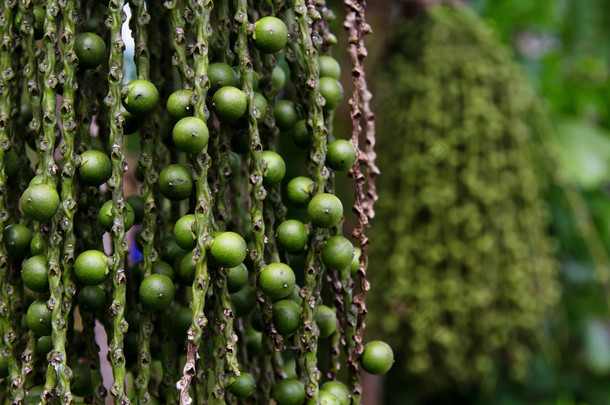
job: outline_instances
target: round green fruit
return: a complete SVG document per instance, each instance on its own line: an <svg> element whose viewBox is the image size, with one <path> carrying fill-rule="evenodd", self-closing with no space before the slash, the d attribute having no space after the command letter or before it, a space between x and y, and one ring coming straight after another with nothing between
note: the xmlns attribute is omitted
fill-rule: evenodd
<svg viewBox="0 0 610 405"><path fill-rule="evenodd" d="M393 352L390 346L386 343L382 341L371 341L365 345L364 350L360 359L360 363L363 369L370 374L377 375L385 374L392 367L394 360Z"/></svg>
<svg viewBox="0 0 610 405"><path fill-rule="evenodd" d="M164 275L168 277L173 281L175 276L174 270L172 266L166 262L162 261L159 260L154 263L152 267L152 273L155 274L160 274Z"/></svg>
<svg viewBox="0 0 610 405"><path fill-rule="evenodd" d="M174 284L170 278L161 274L151 274L142 281L139 290L139 295L142 302L149 308L155 310L163 310L169 307L174 297L175 291Z"/></svg>
<svg viewBox="0 0 610 405"><path fill-rule="evenodd" d="M306 207L309 203L312 197L311 195L313 191L314 183L312 179L302 176L297 177L289 181L286 188L286 197L289 203L295 207L300 208Z"/></svg>
<svg viewBox="0 0 610 405"><path fill-rule="evenodd" d="M272 314L273 323L277 332L284 336L290 336L299 329L301 322L301 317L302 309L296 302L289 300L281 300L273 303Z"/></svg>
<svg viewBox="0 0 610 405"><path fill-rule="evenodd" d="M268 104L266 98L260 93L254 91L253 99L253 103L255 110L254 114L257 122L258 123L262 122L266 117L268 112Z"/></svg>
<svg viewBox="0 0 610 405"><path fill-rule="evenodd" d="M293 253L302 251L307 244L309 236L307 229L301 221L291 219L283 222L278 226L276 233L276 242L280 250Z"/></svg>
<svg viewBox="0 0 610 405"><path fill-rule="evenodd" d="M182 217L175 223L173 231L174 238L179 247L185 250L190 251L194 249L197 246L196 235L194 232L194 226L196 219L194 214L189 214Z"/></svg>
<svg viewBox="0 0 610 405"><path fill-rule="evenodd" d="M343 207L341 202L334 194L322 193L313 197L307 206L307 213L312 223L321 228L331 228L337 225L340 221L343 215Z"/></svg>
<svg viewBox="0 0 610 405"><path fill-rule="evenodd" d="M210 94L212 94L222 87L227 86L231 86L235 87L239 86L239 81L237 76L233 70L232 67L224 63L211 63L208 68L207 74L210 81Z"/></svg>
<svg viewBox="0 0 610 405"><path fill-rule="evenodd" d="M268 16L260 19L256 22L254 32L252 38L256 47L263 52L268 53L274 53L279 51L286 46L288 39L288 32L287 27L283 21L275 17Z"/></svg>
<svg viewBox="0 0 610 405"><path fill-rule="evenodd" d="M220 121L229 122L235 122L245 113L247 106L247 96L239 89L232 86L224 86L216 91L212 99L212 106L217 117Z"/></svg>
<svg viewBox="0 0 610 405"><path fill-rule="evenodd" d="M190 327L192 323L192 312L190 308L181 307L173 313L171 322L173 334L180 340L185 340L187 332Z"/></svg>
<svg viewBox="0 0 610 405"><path fill-rule="evenodd" d="M134 216L134 224L141 224L145 214L145 205L144 201L142 197L138 195L132 195L126 198L127 204L133 208Z"/></svg>
<svg viewBox="0 0 610 405"><path fill-rule="evenodd" d="M180 201L189 198L193 189L193 183L191 175L189 171L185 166L178 164L171 164L164 168L159 175L158 185L162 195L171 200L176 201Z"/></svg>
<svg viewBox="0 0 610 405"><path fill-rule="evenodd" d="M354 249L353 245L349 240L342 236L331 236L324 244L321 254L321 259L325 266L330 269L339 271L349 267L354 257Z"/></svg>
<svg viewBox="0 0 610 405"><path fill-rule="evenodd" d="M255 383L254 379L251 374L245 372L241 372L240 376L236 377L229 387L228 389L230 393L239 398L245 398L251 395L255 388Z"/></svg>
<svg viewBox="0 0 610 405"><path fill-rule="evenodd" d="M286 74L283 69L279 66L275 66L272 71L272 81L276 89L274 90L278 91L282 90L284 88L286 81Z"/></svg>
<svg viewBox="0 0 610 405"><path fill-rule="evenodd" d="M280 155L275 152L271 151L265 151L262 153L262 157L264 164L263 173L264 181L270 184L275 184L280 182L284 178L286 171L286 167L285 163L283 159Z"/></svg>
<svg viewBox="0 0 610 405"><path fill-rule="evenodd" d="M249 314L256 306L256 293L253 288L248 286L242 289L236 293L231 294L231 303L234 309L237 316L245 316Z"/></svg>
<svg viewBox="0 0 610 405"><path fill-rule="evenodd" d="M247 245L244 239L238 234L234 232L222 232L214 238L210 249L210 253L214 260L220 265L224 267L236 267L244 261L247 255Z"/></svg>
<svg viewBox="0 0 610 405"><path fill-rule="evenodd" d="M320 80L320 93L325 100L326 100L326 104L324 106L324 110L329 111L333 110L342 102L343 96L344 91L342 86L338 80L328 77L321 77Z"/></svg>
<svg viewBox="0 0 610 405"><path fill-rule="evenodd" d="M82 283L86 285L99 285L105 281L109 272L107 265L108 258L103 252L96 250L87 250L78 255L74 263L74 273L77 279Z"/></svg>
<svg viewBox="0 0 610 405"><path fill-rule="evenodd" d="M318 404L321 405L341 405L339 401L332 393L325 391L320 391L319 393L318 400Z"/></svg>
<svg viewBox="0 0 610 405"><path fill-rule="evenodd" d="M194 108L192 102L193 91L188 89L181 89L176 91L175 91L169 96L167 101L166 106L167 111L172 118L176 121L193 115Z"/></svg>
<svg viewBox="0 0 610 405"><path fill-rule="evenodd" d="M50 336L52 333L52 311L48 307L46 301L40 300L35 300L30 305L26 313L26 322L31 331L40 336Z"/></svg>
<svg viewBox="0 0 610 405"><path fill-rule="evenodd" d="M149 81L141 79L135 79L127 84L129 91L124 103L126 109L132 114L136 116L144 116L150 114L156 107L159 100L159 94L157 89L154 84Z"/></svg>
<svg viewBox="0 0 610 405"><path fill-rule="evenodd" d="M271 298L275 300L281 299L287 297L294 289L296 280L294 272L289 266L283 263L273 263L266 266L261 272L259 280L259 285L263 292Z"/></svg>
<svg viewBox="0 0 610 405"><path fill-rule="evenodd" d="M332 169L338 171L345 171L350 169L355 163L357 156L357 152L354 146L349 141L342 139L338 139L328 145L326 160L326 164Z"/></svg>
<svg viewBox="0 0 610 405"><path fill-rule="evenodd" d="M306 124L306 120L300 120L295 123L293 134L293 140L296 146L302 149L309 149L310 138L309 131Z"/></svg>
<svg viewBox="0 0 610 405"><path fill-rule="evenodd" d="M90 186L97 187L107 182L112 174L112 165L107 155L101 151L93 149L81 153L81 164L78 170L78 179L84 184Z"/></svg>
<svg viewBox="0 0 610 405"><path fill-rule="evenodd" d="M335 331L337 327L337 320L335 312L329 307L324 305L317 308L315 319L320 332L320 338L324 339L332 335Z"/></svg>
<svg viewBox="0 0 610 405"><path fill-rule="evenodd" d="M106 304L106 294L100 286L96 285L86 285L79 291L77 300L80 310L87 312L94 313L104 308Z"/></svg>
<svg viewBox="0 0 610 405"><path fill-rule="evenodd" d="M90 32L86 32L76 36L74 44L74 50L79 62L79 66L85 69L91 69L96 67L103 63L106 59L106 46L102 38L97 34Z"/></svg>
<svg viewBox="0 0 610 405"><path fill-rule="evenodd" d="M60 203L60 198L55 188L47 184L39 183L28 187L21 196L21 208L24 214L33 221L46 221L52 218L55 213L56 213Z"/></svg>
<svg viewBox="0 0 610 405"><path fill-rule="evenodd" d="M193 257L193 254L190 252L184 255L179 264L179 272L181 280L188 285L190 285L193 283L196 272L196 262Z"/></svg>
<svg viewBox="0 0 610 405"><path fill-rule="evenodd" d="M45 257L46 256L39 255L29 258L23 265L21 272L21 277L25 286L31 290L38 293L44 293L49 291L49 286L47 272L47 261Z"/></svg>
<svg viewBox="0 0 610 405"><path fill-rule="evenodd" d="M328 381L321 386L320 390L323 391L328 392L334 395L338 400L340 405L351 405L351 397L350 392L347 386L343 383L339 381Z"/></svg>
<svg viewBox="0 0 610 405"><path fill-rule="evenodd" d="M341 68L339 62L335 59L329 56L322 55L318 57L318 63L320 70L320 77L327 77L332 78L336 80L340 79L341 72Z"/></svg>
<svg viewBox="0 0 610 405"><path fill-rule="evenodd" d="M50 351L53 350L53 345L52 336L42 336L37 339L35 353L38 358L46 359L47 356Z"/></svg>
<svg viewBox="0 0 610 405"><path fill-rule="evenodd" d="M274 108L274 114L277 126L282 130L287 131L293 129L295 125L299 119L298 113L295 107L293 102L288 100L280 100L275 103Z"/></svg>
<svg viewBox="0 0 610 405"><path fill-rule="evenodd" d="M360 261L361 249L358 247L354 247L354 255L349 267L351 276L354 277L356 276L360 265Z"/></svg>
<svg viewBox="0 0 610 405"><path fill-rule="evenodd" d="M197 154L201 152L207 144L209 139L209 132L206 123L201 119L194 117L186 117L179 120L175 125L172 132L173 141L177 148L186 153Z"/></svg>
<svg viewBox="0 0 610 405"><path fill-rule="evenodd" d="M305 400L305 389L303 383L296 379L292 378L287 378L278 382L273 389L273 397L277 403L277 405L302 405Z"/></svg>
<svg viewBox="0 0 610 405"><path fill-rule="evenodd" d="M107 200L102 206L98 214L98 220L103 229L107 232L111 232L114 225L113 212L112 214L114 200ZM128 231L134 225L135 221L135 212L132 206L127 202L125 204L126 217L125 218L125 231Z"/></svg>
<svg viewBox="0 0 610 405"><path fill-rule="evenodd" d="M5 227L3 233L4 239L4 243L8 256L15 259L22 259L28 255L32 238L32 235L30 231L26 226L19 224L10 224Z"/></svg>
<svg viewBox="0 0 610 405"><path fill-rule="evenodd" d="M248 280L248 271L244 263L229 269L227 280L227 287L229 293L235 293L241 290L247 284Z"/></svg>

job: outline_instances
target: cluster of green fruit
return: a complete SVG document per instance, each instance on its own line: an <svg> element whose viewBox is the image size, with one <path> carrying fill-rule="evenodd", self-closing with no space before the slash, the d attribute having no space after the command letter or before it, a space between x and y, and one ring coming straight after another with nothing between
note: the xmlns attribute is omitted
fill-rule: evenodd
<svg viewBox="0 0 610 405"><path fill-rule="evenodd" d="M397 366L391 376L394 388L404 387L404 394L430 398L453 389L463 392L474 387L491 389L500 376L508 375L517 380L526 378L533 348L541 339L549 312L558 299L557 266L552 250L542 192L545 180L536 164L535 128L531 125L531 112L536 101L524 78L506 51L480 19L464 5L433 5L424 7L405 24L396 26L390 41L389 56L383 66L387 74L379 77L380 98L384 112L378 146L380 167L384 174L379 180L380 206L372 232L371 260L385 260L387 272L370 275L374 293L366 304L376 316L369 319L370 330L401 337L390 342L396 353ZM394 130L404 135L399 138L393 136Z"/></svg>
<svg viewBox="0 0 610 405"><path fill-rule="evenodd" d="M362 270L361 250L341 234L345 208L333 192L334 172L346 172L357 163L358 150L349 140L332 140L332 115L343 98L339 63L329 55L333 41L326 20L332 15L322 1L306 6L303 0L255 4L243 0L212 2L130 2L137 78L123 85L123 1L85 2L47 0L43 5L35 1L5 2L0 15L3 43L0 65L0 220L5 229L0 238L0 349L0 396L13 403L72 403L81 398L88 403L104 403L107 392L99 370L106 356L113 370L113 383L109 390L116 403L237 403L268 403L272 397L278 405L316 404L343 405L360 403L359 366L344 366L355 353L364 371L383 375L393 364L393 352L385 342L373 341L362 348L355 320L359 311L352 302ZM309 151L309 175L286 179L287 163L277 149L278 137L292 136L296 146ZM133 175L127 167L126 134L139 139L140 156ZM95 324L104 327L110 352L102 353L97 345ZM330 353L317 352L319 339L330 341ZM140 189L140 194L126 191L131 178ZM325 273L337 286L323 291ZM322 368L327 368L328 381L319 385ZM317 366L323 358L331 366Z"/></svg>

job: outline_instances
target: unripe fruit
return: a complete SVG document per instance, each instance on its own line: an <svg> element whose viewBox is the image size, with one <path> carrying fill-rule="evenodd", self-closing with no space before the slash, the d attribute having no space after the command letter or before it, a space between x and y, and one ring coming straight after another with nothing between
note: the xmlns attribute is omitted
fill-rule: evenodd
<svg viewBox="0 0 610 405"><path fill-rule="evenodd" d="M247 246L245 241L239 234L232 232L222 232L214 238L210 250L210 254L218 264L224 267L235 267L243 262L247 255Z"/></svg>
<svg viewBox="0 0 610 405"><path fill-rule="evenodd" d="M357 152L354 146L348 140L339 139L329 144L326 157L326 164L332 169L338 171L344 171L350 169L355 163L357 156Z"/></svg>
<svg viewBox="0 0 610 405"><path fill-rule="evenodd" d="M132 114L136 116L142 116L150 114L156 107L159 100L159 94L157 89L154 84L146 80L136 79L127 84L129 92L124 102L125 108Z"/></svg>
<svg viewBox="0 0 610 405"><path fill-rule="evenodd" d="M331 308L324 305L317 308L315 319L318 327L320 331L320 338L326 338L333 334L337 327L337 320L335 312Z"/></svg>
<svg viewBox="0 0 610 405"><path fill-rule="evenodd" d="M320 93L326 101L324 108L325 111L331 111L335 109L341 102L343 98L343 88L339 81L335 79L328 77L321 77L320 80Z"/></svg>
<svg viewBox="0 0 610 405"><path fill-rule="evenodd" d="M298 208L303 208L307 206L311 200L314 184L313 180L307 177L300 176L292 179L288 184L286 188L286 197L290 204Z"/></svg>
<svg viewBox="0 0 610 405"><path fill-rule="evenodd" d="M174 297L175 291L173 281L168 277L161 274L151 274L142 281L139 290L139 295L142 302L149 308L153 310L162 310L168 308Z"/></svg>
<svg viewBox="0 0 610 405"><path fill-rule="evenodd" d="M28 259L23 266L21 272L21 277L25 286L34 292L41 293L48 292L49 288L47 272L47 261L45 257L41 255L35 256Z"/></svg>
<svg viewBox="0 0 610 405"><path fill-rule="evenodd" d="M283 300L273 303L272 314L273 323L278 333L284 336L290 336L299 329L302 310L301 306L290 300Z"/></svg>
<svg viewBox="0 0 610 405"><path fill-rule="evenodd" d="M335 195L325 193L314 196L307 206L307 213L312 223L316 226L323 228L330 228L337 225L343 216L343 207L341 202Z"/></svg>
<svg viewBox="0 0 610 405"><path fill-rule="evenodd" d="M189 251L195 248L197 244L196 235L193 228L196 220L195 215L191 214L183 216L179 219L174 226L173 232L174 238L179 247L185 250Z"/></svg>
<svg viewBox="0 0 610 405"><path fill-rule="evenodd" d="M87 285L82 288L79 292L77 301L80 309L82 311L90 312L94 313L100 310L105 307L106 301L106 295L103 289L96 285Z"/></svg>
<svg viewBox="0 0 610 405"><path fill-rule="evenodd" d="M280 100L275 103L274 109L274 113L277 126L282 130L286 131L292 129L295 125L299 119L298 114L293 102L288 100Z"/></svg>
<svg viewBox="0 0 610 405"><path fill-rule="evenodd" d="M271 151L264 151L262 154L262 158L264 162L263 176L265 181L270 184L278 183L284 178L286 170L286 166L284 161L282 157L275 152Z"/></svg>
<svg viewBox="0 0 610 405"><path fill-rule="evenodd" d="M56 213L60 203L59 196L55 188L43 183L39 183L28 187L21 196L21 209L26 216L34 221L46 221L52 218L55 213Z"/></svg>
<svg viewBox="0 0 610 405"><path fill-rule="evenodd" d="M10 224L4 228L3 237L4 235L4 243L8 256L15 259L21 259L27 256L32 238L32 235L29 229L23 225L19 224Z"/></svg>
<svg viewBox="0 0 610 405"><path fill-rule="evenodd" d="M254 390L255 386L255 382L251 374L242 372L238 378L237 376L231 384L228 389L232 394L239 398L245 398L251 395Z"/></svg>
<svg viewBox="0 0 610 405"><path fill-rule="evenodd" d="M235 122L245 113L247 106L247 96L239 89L232 86L224 86L217 90L212 99L212 106L217 117L220 121L229 122Z"/></svg>
<svg viewBox="0 0 610 405"><path fill-rule="evenodd" d="M172 132L173 141L177 148L186 153L195 154L200 153L208 143L209 135L208 127L204 121L195 117L186 117L179 120L175 125Z"/></svg>
<svg viewBox="0 0 610 405"><path fill-rule="evenodd" d="M77 279L82 283L86 285L98 285L105 281L109 271L107 264L108 257L105 254L97 250L88 250L78 255L74 263L74 273Z"/></svg>
<svg viewBox="0 0 610 405"><path fill-rule="evenodd" d="M227 280L227 288L229 293L234 293L239 291L247 284L248 280L248 271L245 265L243 264L230 268L228 273Z"/></svg>
<svg viewBox="0 0 610 405"><path fill-rule="evenodd" d="M107 200L102 206L98 214L98 220L103 229L107 232L111 232L114 225L113 210L113 200ZM130 204L126 202L125 205L125 231L128 231L134 225L135 221L135 214L134 210Z"/></svg>
<svg viewBox="0 0 610 405"><path fill-rule="evenodd" d="M276 242L280 250L291 252L298 252L304 249L308 241L309 236L307 229L303 223L297 220L286 220L279 225L276 232Z"/></svg>
<svg viewBox="0 0 610 405"><path fill-rule="evenodd" d="M29 305L26 315L26 322L31 331L40 336L50 336L52 332L51 318L52 314L51 310L48 307L46 301L40 300L35 300Z"/></svg>
<svg viewBox="0 0 610 405"><path fill-rule="evenodd" d="M333 236L326 241L322 249L321 256L322 261L327 268L340 271L348 267L352 262L354 255L354 248L351 242L344 237L340 236Z"/></svg>
<svg viewBox="0 0 610 405"><path fill-rule="evenodd" d="M78 179L84 184L95 187L100 186L108 180L112 174L112 166L108 157L104 152L92 149L81 153L81 164L78 170Z"/></svg>
<svg viewBox="0 0 610 405"><path fill-rule="evenodd" d="M305 400L305 389L303 385L299 380L292 378L287 378L278 382L273 389L273 397L276 401L278 405L302 405Z"/></svg>
<svg viewBox="0 0 610 405"><path fill-rule="evenodd" d="M190 196L193 188L193 184L191 175L187 168L179 164L171 164L164 168L159 175L158 185L161 192L165 197L171 200L178 201L186 199Z"/></svg>
<svg viewBox="0 0 610 405"><path fill-rule="evenodd" d="M321 386L320 390L323 391L329 392L335 396L338 400L340 405L351 405L351 397L350 392L346 385L339 381L328 381Z"/></svg>
<svg viewBox="0 0 610 405"><path fill-rule="evenodd" d="M266 53L275 53L282 49L286 46L288 38L288 31L286 26L283 21L275 17L263 17L256 22L254 32L252 38L256 47L260 50Z"/></svg>
<svg viewBox="0 0 610 405"><path fill-rule="evenodd" d="M224 63L213 63L209 65L207 73L210 81L210 94L212 94L220 88L225 86L229 86L238 87L239 83L238 77L230 66Z"/></svg>
<svg viewBox="0 0 610 405"><path fill-rule="evenodd" d="M281 263L273 263L266 266L261 272L259 280L259 284L263 292L271 298L276 300L287 297L294 289L296 280L294 272L288 265Z"/></svg>
<svg viewBox="0 0 610 405"><path fill-rule="evenodd" d="M318 62L320 70L320 77L329 77L338 80L340 79L341 69L340 65L337 60L329 56L325 55L320 55L318 58Z"/></svg>
<svg viewBox="0 0 610 405"><path fill-rule="evenodd" d="M188 117L193 115L193 106L192 101L193 91L188 89L181 89L176 91L175 91L169 96L167 101L166 106L167 111L172 118L177 121L183 118Z"/></svg>
<svg viewBox="0 0 610 405"><path fill-rule="evenodd" d="M360 359L360 363L365 371L371 374L376 375L385 374L392 367L394 360L393 352L391 348L387 343L380 341L371 341L365 345L364 350Z"/></svg>
<svg viewBox="0 0 610 405"><path fill-rule="evenodd" d="M89 69L97 67L105 61L106 57L106 46L102 38L97 34L90 32L86 32L76 36L74 44L74 50L78 58L79 66L84 69Z"/></svg>

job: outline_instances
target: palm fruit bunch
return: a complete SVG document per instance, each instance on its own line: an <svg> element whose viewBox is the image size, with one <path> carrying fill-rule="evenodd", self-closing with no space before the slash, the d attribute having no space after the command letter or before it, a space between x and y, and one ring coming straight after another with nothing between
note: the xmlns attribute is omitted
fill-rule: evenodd
<svg viewBox="0 0 610 405"><path fill-rule="evenodd" d="M399 337L390 342L398 357L393 378L410 382L411 393L466 392L470 389L491 388L500 374L519 380L526 376L532 352L544 331L548 312L558 300L557 264L548 232L548 214L543 199L544 174L534 152L539 146L530 116L537 103L531 90L507 51L478 17L464 5L435 4L409 8L408 22L395 25L389 40L388 54L380 68L377 94L383 116L380 120L379 163L382 174L379 185L380 204L372 231L371 260L383 260L386 268L370 275L374 294L369 302L371 330Z"/></svg>
<svg viewBox="0 0 610 405"><path fill-rule="evenodd" d="M368 240L364 233L375 200L374 129L363 67L365 35L371 31L364 18L365 1L345 1L354 86L350 104L353 128L350 140L333 139L333 112L343 98L339 63L330 56L336 39L328 27L335 14L321 1L174 0L158 1L3 0L0 10L0 226L0 397L3 403L96 404L256 403L297 404L358 404L361 398L360 368L377 375L386 372L394 362L391 348L381 340L363 344ZM335 173L351 174L355 196L355 241L343 236L344 206L334 194ZM286 163L277 141L293 134L298 145L308 151L300 178L285 179ZM133 40L135 79L127 80L127 34L129 26ZM288 207L305 207L305 220L287 219ZM317 353L320 338L329 341L326 353ZM328 366L318 366L318 358L327 358ZM125 144L135 145L135 160ZM102 378L104 366L113 373Z"/></svg>

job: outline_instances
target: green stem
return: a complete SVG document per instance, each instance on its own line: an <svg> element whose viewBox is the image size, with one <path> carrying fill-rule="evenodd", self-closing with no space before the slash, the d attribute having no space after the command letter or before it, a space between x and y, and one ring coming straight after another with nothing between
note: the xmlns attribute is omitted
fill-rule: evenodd
<svg viewBox="0 0 610 405"><path fill-rule="evenodd" d="M204 313L205 301L210 281L207 264L207 252L209 233L212 220L211 192L207 183L208 169L211 163L206 146L202 152L195 158L196 201L195 208L197 244L194 254L196 261L196 272L193 284L193 299L191 307L193 314L193 322L188 334L187 360L183 372L183 376L177 385L181 392L181 403L190 404L192 400L189 395L188 391L192 378L197 374L196 367L199 349L203 332L207 325L208 321ZM211 1L199 2L192 1L190 5L195 17L197 33L197 41L193 49L195 75L194 80L194 93L197 100L194 110L194 116L205 121L209 115L205 103L209 82L207 77L209 40L211 30L210 23L210 17L213 5ZM199 396L204 392L198 392Z"/></svg>
<svg viewBox="0 0 610 405"><path fill-rule="evenodd" d="M124 352L124 335L127 331L128 325L124 318L126 303L125 253L129 250L125 235L125 218L126 214L123 190L124 158L123 131L122 124L124 120L120 113L121 98L121 90L123 75L123 54L125 47L121 34L121 29L125 19L123 10L124 4L123 0L110 0L108 8L110 13L107 25L110 29L110 51L108 80L109 92L104 101L109 110L108 124L110 129L109 143L111 150L112 174L111 178L108 182L108 186L112 193L113 204L112 215L114 224L111 234L112 243L114 252L110 260L112 284L114 288L110 313L113 325L112 337L109 344L110 356L114 381L109 391L117 403L130 404L125 391L125 382L126 364Z"/></svg>
<svg viewBox="0 0 610 405"><path fill-rule="evenodd" d="M253 261L255 274L258 278L266 264L264 259L265 247L264 201L267 196L267 192L263 185L263 161L262 156L263 148L254 111L253 98L253 67L248 48L248 7L247 0L235 0L234 4L235 12L234 23L237 28L238 35L237 40L238 48L237 53L240 69L240 74L242 90L247 96L247 105L248 133L250 149L250 171L249 180L252 187L250 204L251 230L254 241L254 246L250 253L250 257ZM270 337L266 331L263 336L263 355L261 361L261 371L258 398L260 404L268 401L271 385L274 380L272 360L275 338L278 337L273 328L269 328ZM271 325L271 301L259 290L257 292L259 307L262 311L263 320L266 325Z"/></svg>
<svg viewBox="0 0 610 405"><path fill-rule="evenodd" d="M324 192L329 173L328 169L324 167L326 152L328 131L326 127L319 92L319 68L317 62L318 48L314 40L319 35L315 29L313 17L319 18L319 13L309 12L307 6L303 0L295 0L293 4L294 16L297 32L293 33L297 41L290 41L289 45L291 54L301 56L290 65L305 63L302 67L295 66L295 70L304 81L300 85L304 92L307 102L307 127L311 129L312 145L310 152L310 174L314 182L314 195ZM319 259L319 254L326 233L321 229L312 226L311 234L306 255L305 274L305 281L301 293L303 300L302 326L300 335L301 345L303 352L304 361L299 368L299 375L307 381L308 404L317 404L318 396L318 382L320 378L320 372L317 367L317 351L319 331L315 323L315 314L317 307L321 304L320 294L324 272L324 268Z"/></svg>
<svg viewBox="0 0 610 405"><path fill-rule="evenodd" d="M151 127L151 119L145 118L140 130L140 141L141 153L139 163L143 169L144 181L141 189L145 210L141 233L142 251L143 258L141 275L142 279L152 274L152 267L157 258L157 253L154 246L156 231L156 207L154 195L157 175L154 170L154 159L156 146L156 136ZM135 380L136 396L137 403L144 404L151 400L148 390L150 379L152 357L150 351L150 338L154 328L151 311L141 305L140 310L140 325L138 343L138 364L137 375ZM144 0L130 0L132 15L130 23L135 44L134 59L137 71L138 78L144 80L150 80L150 55L148 47L148 39L147 26L151 17L147 10L144 9Z"/></svg>

